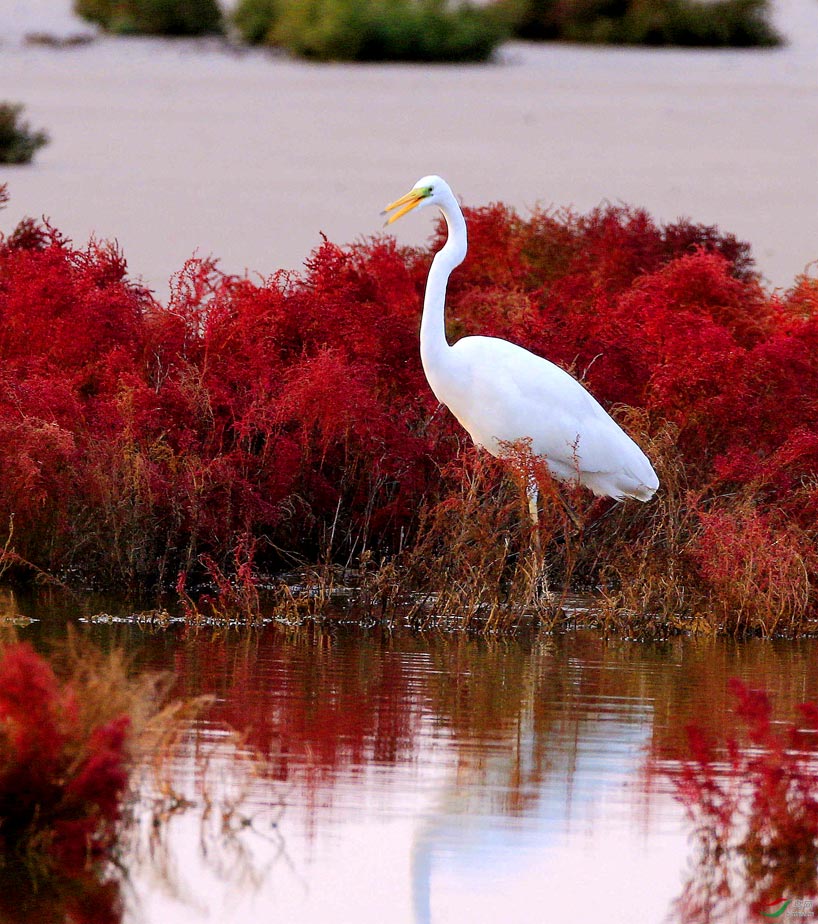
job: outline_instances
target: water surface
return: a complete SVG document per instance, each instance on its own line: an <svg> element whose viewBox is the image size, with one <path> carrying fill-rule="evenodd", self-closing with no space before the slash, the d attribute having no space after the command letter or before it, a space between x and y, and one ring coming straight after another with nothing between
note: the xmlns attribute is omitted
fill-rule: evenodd
<svg viewBox="0 0 818 924"><path fill-rule="evenodd" d="M723 737L730 727L728 677L739 676L774 693L779 714L789 718L795 702L816 697L815 641L724 643L684 638L660 644L608 641L587 633L495 639L339 627L186 634L176 629L148 633L130 624L86 628L97 643L123 645L133 652L140 670L173 670L180 695L213 697L198 719L190 722L160 779L145 767L140 776L140 829L129 838L123 919L128 922L349 922L536 922L638 922L728 920L691 916L677 901L697 871L683 809L674 797L673 773L684 750L684 724L696 719ZM46 620L20 631L40 643L57 621ZM729 920L753 920L738 902Z"/></svg>

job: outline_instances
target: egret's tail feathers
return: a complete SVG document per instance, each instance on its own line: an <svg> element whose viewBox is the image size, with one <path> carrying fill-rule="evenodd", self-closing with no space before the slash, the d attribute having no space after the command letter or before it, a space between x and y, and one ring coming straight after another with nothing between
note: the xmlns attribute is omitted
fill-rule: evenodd
<svg viewBox="0 0 818 924"><path fill-rule="evenodd" d="M641 485L633 491L628 493L626 496L643 502L646 502L652 499L657 490L659 485L657 481L655 486Z"/></svg>
<svg viewBox="0 0 818 924"><path fill-rule="evenodd" d="M659 487L659 480L651 465L646 460L648 471L640 473L638 476L630 472L626 473L632 477L634 486L629 490L625 492L628 497L644 502L651 500Z"/></svg>
<svg viewBox="0 0 818 924"><path fill-rule="evenodd" d="M618 501L623 501L629 498L645 502L650 500L658 490L659 481L651 466L649 471L637 475L629 470L613 472L582 473L579 481L599 496L606 496Z"/></svg>

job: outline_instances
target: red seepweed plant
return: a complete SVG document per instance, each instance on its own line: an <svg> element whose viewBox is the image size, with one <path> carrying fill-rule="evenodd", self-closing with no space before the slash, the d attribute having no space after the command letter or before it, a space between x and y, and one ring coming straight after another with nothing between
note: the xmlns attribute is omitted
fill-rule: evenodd
<svg viewBox="0 0 818 924"><path fill-rule="evenodd" d="M696 723L686 727L689 753L676 778L676 794L693 826L699 850L694 871L677 905L681 921L716 920L713 901L723 910L729 905L749 907L757 912L782 895L808 899L818 897L818 736L818 705L810 702L799 705L800 722L788 724L774 722L769 695L733 677L729 686L735 700L733 711L745 738L732 737L718 744Z"/></svg>
<svg viewBox="0 0 818 924"><path fill-rule="evenodd" d="M105 853L113 842L127 779L126 743L130 721L126 713L114 715L93 725L79 700L80 691L70 683L60 684L49 664L24 642L5 649L0 665L0 837L6 850L22 849L28 852L33 845L62 864L82 865L87 857Z"/></svg>
<svg viewBox="0 0 818 924"><path fill-rule="evenodd" d="M262 617L258 586L259 579L254 566L255 542L240 536L233 554L232 574L227 575L211 556L203 554L200 562L204 570L208 585L213 589L196 595L196 599L187 591L187 574L182 570L177 579L176 590L186 622L196 627L204 622L229 623L239 623L243 625L253 625L259 623Z"/></svg>
<svg viewBox="0 0 818 924"><path fill-rule="evenodd" d="M56 873L73 877L116 855L135 743L147 729L161 699L164 681L157 676L129 678L121 651L105 655L71 636L50 662L25 642L6 645L0 651L0 844L8 861L14 857L36 875Z"/></svg>
<svg viewBox="0 0 818 924"><path fill-rule="evenodd" d="M128 279L123 255L108 245L73 246L52 229L27 222L0 243L0 524L14 523L13 543L0 531L1 564L17 580L43 575L143 590L171 586L180 572L193 584L209 570L231 582L238 566L232 555L242 537L255 544L254 566L261 574L319 562L390 567L398 554L425 540L431 519L469 494L470 463L464 459L461 482L452 476L463 441L457 423L434 401L419 363L417 337L423 284L433 248L402 249L386 238L342 248L325 241L299 275L280 272L259 282L222 275L212 261L190 261L175 279L167 306ZM818 567L814 553L818 515L818 282L805 277L788 293L768 294L755 277L747 246L713 228L687 223L659 226L640 210L608 207L583 215L542 210L525 219L500 204L468 211L471 255L451 280L448 302L449 338L481 332L512 339L571 370L625 420L663 474L660 496L644 508L579 502L587 521L580 533L560 528L543 547L546 584L604 591L610 610L649 615L646 625L709 626L723 632L799 633L815 616ZM485 598L507 599L506 588L486 588ZM505 567L493 569L490 581L509 581Z"/></svg>

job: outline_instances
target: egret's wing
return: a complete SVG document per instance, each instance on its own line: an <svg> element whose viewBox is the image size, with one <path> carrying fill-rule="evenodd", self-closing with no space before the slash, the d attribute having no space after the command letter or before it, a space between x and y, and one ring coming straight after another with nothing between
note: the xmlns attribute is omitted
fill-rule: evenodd
<svg viewBox="0 0 818 924"><path fill-rule="evenodd" d="M493 429L494 438L510 442L527 437L531 439L533 451L572 469L577 468L585 472L610 472L633 466L640 470L641 451L583 386L561 368L521 347L496 338L468 337L454 345L470 366L470 385L475 406Z"/></svg>

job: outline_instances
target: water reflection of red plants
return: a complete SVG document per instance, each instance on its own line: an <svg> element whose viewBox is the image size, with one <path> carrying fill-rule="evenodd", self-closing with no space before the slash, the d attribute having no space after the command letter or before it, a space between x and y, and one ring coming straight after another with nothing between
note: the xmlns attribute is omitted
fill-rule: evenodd
<svg viewBox="0 0 818 924"><path fill-rule="evenodd" d="M396 764L414 749L419 712L411 694L402 659L378 648L346 646L322 631L298 633L277 647L274 636L203 640L182 647L176 655L176 675L189 678L194 689L216 694L216 702L208 714L209 718L239 732L245 744L264 758L265 773L280 782L294 778L309 784L326 784L340 771L372 762Z"/></svg>
<svg viewBox="0 0 818 924"><path fill-rule="evenodd" d="M814 893L815 854L808 855L818 830L814 807L814 712L806 716L798 733L773 721L768 700L737 684L730 693L726 679L739 673L769 686L783 715L805 697L818 698L818 678L809 670L815 651L813 642L725 644L711 638L677 639L659 646L615 643L585 631L546 639L536 635L499 639L376 629L369 632L314 625L294 630L274 625L255 633L189 633L171 653L181 695L213 695L204 726L205 739L216 729L233 731L258 760L261 799L281 799L286 817L302 817L310 833L344 810L344 792L352 780L377 768L406 769L423 777L423 760L434 759L447 785L455 785L474 813L497 812L514 818L535 810L550 782L560 781L570 793L584 742L596 739L610 719L642 725L650 749L644 788L646 822L650 820L653 792L666 790L668 776L703 831L716 831L710 841L702 834L702 853L673 912L680 922L743 920L743 911L784 894L805 899ZM691 753L683 726L700 723L692 738L697 749Z"/></svg>
<svg viewBox="0 0 818 924"><path fill-rule="evenodd" d="M452 489L438 469L457 452L460 431L449 416L438 414L420 367L417 346L420 296L432 249L408 250L385 239L342 248L326 242L312 255L302 275L278 274L260 283L223 276L210 262L191 261L176 278L167 306L128 279L124 257L107 244L76 248L54 231L27 222L0 242L0 444L14 449L0 454L0 525L14 517L14 558L54 572L74 568L111 583L173 582L203 552L226 565L240 541L257 540L257 565L281 565L280 549L315 561L330 543L345 562L353 548L391 549L412 530L424 499L438 500ZM603 208L586 216L540 211L527 220L501 205L469 210L471 256L450 282L450 336L478 331L510 338L580 372L604 404L625 403L643 410L648 432L671 422L692 494L711 498L695 515L691 561L705 587L724 588L741 561L744 601L777 583L794 586L793 612L803 612L802 589L816 586L814 543L818 509L818 283L803 278L790 293L769 295L757 284L746 246L713 229L684 222L661 227L637 209Z"/></svg>
<svg viewBox="0 0 818 924"><path fill-rule="evenodd" d="M179 696L213 695L214 703L207 713L208 721L237 732L246 746L263 758L259 771L276 781L291 783L307 803L319 792L326 805L333 801L333 787L350 774L372 766L405 766L416 760L428 734L440 734L450 747L446 751L473 783L487 771L487 762L475 761L483 742L506 744L505 785L485 787L487 797L503 799L500 811L522 815L559 756L551 753L555 738L566 734L573 746L587 700L617 700L642 694L635 670L574 670L575 661L626 665L632 653L591 634L577 634L565 645L517 637L507 642L469 637L376 630L366 633L310 626L295 630L271 626L256 634L196 633L185 640L172 654ZM526 727L525 756L520 756L518 737L522 725ZM664 699L678 697L678 690L658 691Z"/></svg>
<svg viewBox="0 0 818 924"><path fill-rule="evenodd" d="M691 875L675 909L680 922L721 921L743 909L759 914L782 896L808 900L818 895L818 703L800 703L798 723L775 723L769 694L733 678L728 685L734 699L731 714L744 736L729 735L719 742L699 724L687 725L688 755L673 772L677 797L682 802L696 837L698 854Z"/></svg>

